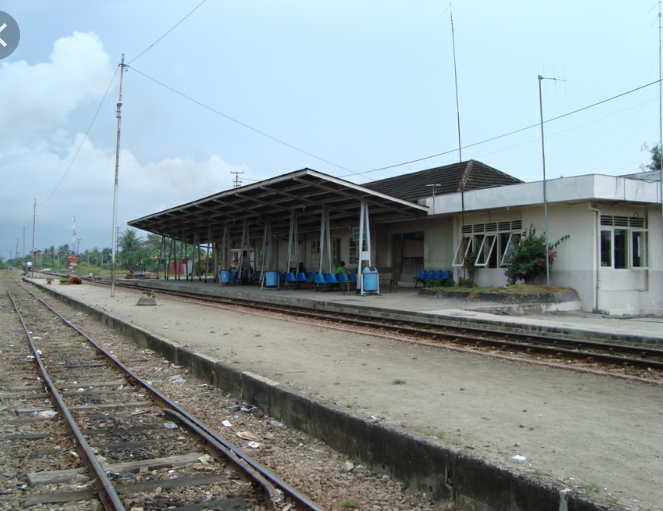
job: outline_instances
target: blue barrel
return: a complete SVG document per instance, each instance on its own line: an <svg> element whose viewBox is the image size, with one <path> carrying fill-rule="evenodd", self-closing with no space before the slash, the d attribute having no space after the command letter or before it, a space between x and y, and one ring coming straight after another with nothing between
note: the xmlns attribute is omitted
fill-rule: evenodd
<svg viewBox="0 0 663 511"><path fill-rule="evenodd" d="M265 286L270 287L276 287L278 284L278 272L276 271L266 271L265 274Z"/></svg>
<svg viewBox="0 0 663 511"><path fill-rule="evenodd" d="M363 292L370 291L378 291L378 274L377 270L370 270L369 267L365 267L362 272L363 282Z"/></svg>
<svg viewBox="0 0 663 511"><path fill-rule="evenodd" d="M227 270L220 270L219 273L219 281L221 285L228 285L230 284L231 276L231 272Z"/></svg>

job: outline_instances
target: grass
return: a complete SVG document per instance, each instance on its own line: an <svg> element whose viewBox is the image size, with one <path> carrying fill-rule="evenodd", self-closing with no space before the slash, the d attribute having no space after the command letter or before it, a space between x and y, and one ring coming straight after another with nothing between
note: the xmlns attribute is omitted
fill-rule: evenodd
<svg viewBox="0 0 663 511"><path fill-rule="evenodd" d="M401 385L406 383L406 381L402 379L395 379L392 383L395 385Z"/></svg>
<svg viewBox="0 0 663 511"><path fill-rule="evenodd" d="M579 487L581 490L588 491L595 493L600 493L601 489L598 485L592 484L586 484L588 485L583 485Z"/></svg>
<svg viewBox="0 0 663 511"><path fill-rule="evenodd" d="M439 286L435 287L431 286L431 289L454 291L471 291L476 293L489 292L508 294L534 294L552 292L571 292L573 289L557 286L536 285L526 284L517 284L515 285L490 288L458 286L446 287Z"/></svg>

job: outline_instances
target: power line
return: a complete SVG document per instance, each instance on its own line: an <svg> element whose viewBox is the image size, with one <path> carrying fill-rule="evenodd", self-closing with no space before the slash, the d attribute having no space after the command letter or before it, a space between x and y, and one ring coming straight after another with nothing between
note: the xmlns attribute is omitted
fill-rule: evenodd
<svg viewBox="0 0 663 511"><path fill-rule="evenodd" d="M131 67L132 70L148 79L169 90L196 104L241 126L257 133L278 143L333 166L345 171L359 175L362 174L351 170L311 153L297 147L250 126L221 112L159 81L145 74L133 67Z"/></svg>
<svg viewBox="0 0 663 511"><path fill-rule="evenodd" d="M592 104L544 121L544 124L555 121L591 108L624 96L643 89L659 83L662 80L658 80ZM396 164L360 172L353 173L362 175L383 170L385 170L423 161L456 152L458 148L457 148ZM464 146L460 149L465 149L477 146L519 133L536 127L540 127L540 123L536 123L507 133L478 142ZM340 178L349 177L349 176L339 176Z"/></svg>
<svg viewBox="0 0 663 511"><path fill-rule="evenodd" d="M132 63L157 44L185 20L208 0L201 0L203 1L199 4L185 16L177 23L165 33L152 44L131 60L127 65Z"/></svg>
<svg viewBox="0 0 663 511"><path fill-rule="evenodd" d="M62 177L53 191L44 201L36 205L40 206L46 203L55 193L64 180L76 159L81 149L83 144L87 138L108 93L113 83L118 71L119 67L117 67L115 72L104 94L88 128L75 153L67 168Z"/></svg>

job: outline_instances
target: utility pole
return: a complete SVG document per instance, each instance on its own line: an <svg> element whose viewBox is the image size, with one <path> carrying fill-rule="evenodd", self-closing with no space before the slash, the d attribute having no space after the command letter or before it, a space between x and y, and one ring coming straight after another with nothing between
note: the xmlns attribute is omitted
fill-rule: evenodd
<svg viewBox="0 0 663 511"><path fill-rule="evenodd" d="M542 156L543 178L543 192L544 212L545 234L545 246L546 268L546 285L550 287L549 243L548 240L548 225L547 202L546 174L545 159L544 133L543 122L542 94L541 89L541 82L544 80L565 81L555 78L544 77L540 75L538 77L538 84L540 104L540 124L541 134Z"/></svg>
<svg viewBox="0 0 663 511"><path fill-rule="evenodd" d="M111 297L115 296L115 278L117 235L116 236L117 213L118 187L119 162L120 148L121 111L122 103L122 95L123 75L125 66L124 61L124 54L122 54L120 68L120 75L119 98L117 105L117 109L116 116L118 120L117 125L116 155L115 166L114 194L113 213L112 242L111 271Z"/></svg>
<svg viewBox="0 0 663 511"><path fill-rule="evenodd" d="M32 247L31 258L32 262L31 275L32 279L34 276L34 268L36 263L35 258L35 247L34 243L35 239L35 234L36 212L36 197L34 200L33 214L33 218L32 241Z"/></svg>
<svg viewBox="0 0 663 511"><path fill-rule="evenodd" d="M659 7L658 19L659 23L658 25L659 39L659 147L659 171L661 207L661 221L663 225L663 153L661 152L663 147L663 92L661 80L662 74L662 67L661 30L661 2L659 1L658 5ZM663 227L661 233L662 243L663 241Z"/></svg>
<svg viewBox="0 0 663 511"><path fill-rule="evenodd" d="M464 235L465 231L465 215L464 192L464 172L462 156L461 129L460 118L459 103L456 56L455 47L455 34L452 13L450 13L450 18L452 38L453 59L454 67L455 97L456 102L457 118L458 145L459 161L460 192L461 194L461 231L460 235L463 248L463 256L464 258L466 248ZM466 274L465 272L466 268L464 263L463 266L463 277L464 279ZM434 187L432 191L436 191Z"/></svg>
<svg viewBox="0 0 663 511"><path fill-rule="evenodd" d="M233 182L233 188L238 188L242 186L242 182L239 176L239 175L244 173L244 171L235 170L231 170L230 173L235 175Z"/></svg>

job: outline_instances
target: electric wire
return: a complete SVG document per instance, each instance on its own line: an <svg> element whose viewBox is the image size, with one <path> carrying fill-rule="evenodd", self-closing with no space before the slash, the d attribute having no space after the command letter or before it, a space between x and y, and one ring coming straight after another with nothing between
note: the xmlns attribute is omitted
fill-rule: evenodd
<svg viewBox="0 0 663 511"><path fill-rule="evenodd" d="M661 82L661 80L657 80L647 84L586 106L547 120L543 121L545 124L570 116L624 96L646 88ZM455 148L450 150L396 164L355 173L363 175L366 174L403 166L413 163L427 160L441 156L457 152L459 148ZM541 123L536 123L510 132L464 146L460 149L466 149L494 141L503 138L534 128L539 127ZM349 175L344 176L337 176L340 178L349 177Z"/></svg>
<svg viewBox="0 0 663 511"><path fill-rule="evenodd" d="M252 131L283 145L311 157L348 172L359 175L360 173L351 170L295 146L279 139L255 128L243 122L233 118L179 91L140 71L133 67L126 65L137 73L180 96L210 111Z"/></svg>
<svg viewBox="0 0 663 511"><path fill-rule="evenodd" d="M203 0L200 3L177 23L166 32L152 44L144 50L131 60L128 64L130 64L139 58L145 53L151 49L163 39L178 26L184 21L208 0Z"/></svg>
<svg viewBox="0 0 663 511"><path fill-rule="evenodd" d="M62 183L75 162L84 142L88 139L88 135L94 123L116 77L119 67L118 66L104 94L83 138L71 160L65 172L53 191L51 193L43 202L37 203L38 207L48 202L58 189Z"/></svg>

